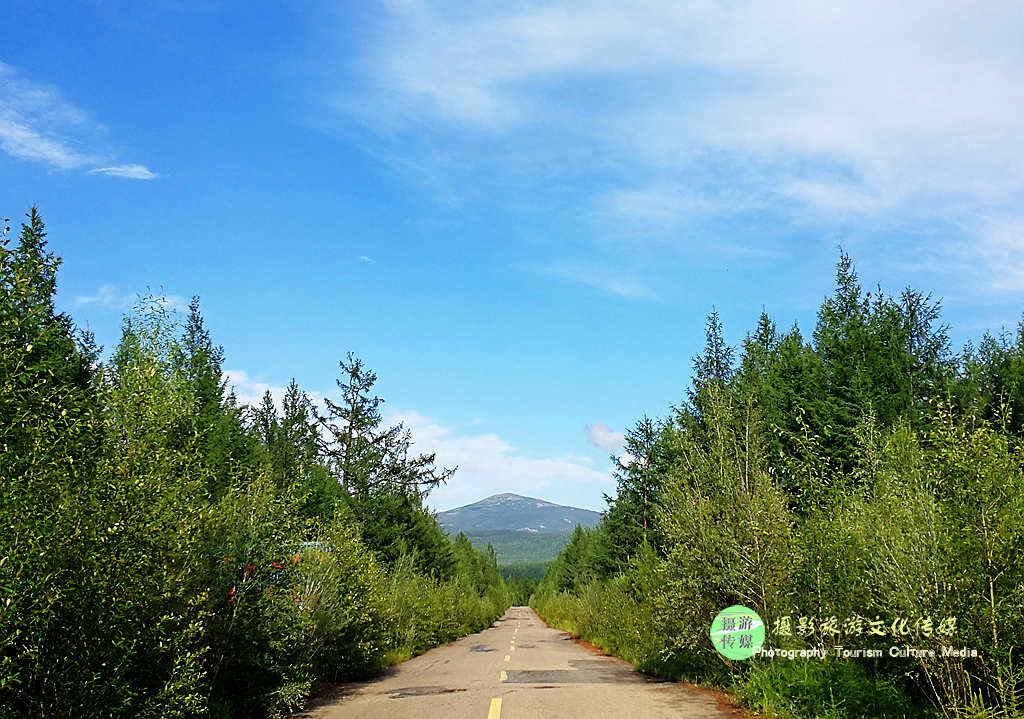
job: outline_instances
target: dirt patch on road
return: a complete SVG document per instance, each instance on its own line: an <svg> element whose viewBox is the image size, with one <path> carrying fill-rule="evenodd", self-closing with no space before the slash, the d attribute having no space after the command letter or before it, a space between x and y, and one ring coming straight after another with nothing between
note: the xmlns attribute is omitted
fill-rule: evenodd
<svg viewBox="0 0 1024 719"><path fill-rule="evenodd" d="M577 644L584 647L597 654L604 656L612 656L599 647L588 642L574 635L570 634L569 635L572 641Z"/></svg>

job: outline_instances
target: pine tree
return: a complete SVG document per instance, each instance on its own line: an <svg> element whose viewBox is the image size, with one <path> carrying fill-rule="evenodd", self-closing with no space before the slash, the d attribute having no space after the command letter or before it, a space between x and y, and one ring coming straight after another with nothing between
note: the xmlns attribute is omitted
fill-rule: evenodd
<svg viewBox="0 0 1024 719"><path fill-rule="evenodd" d="M239 473L247 471L253 465L255 448L251 438L245 429L243 412L232 395L227 393L227 384L222 368L224 354L222 348L213 344L200 311L199 298L193 297L189 306L184 330L174 360L181 368L193 398L194 413L182 430L182 442L187 441L193 433L199 437L199 456L203 469L207 476L207 486L212 498L221 497Z"/></svg>
<svg viewBox="0 0 1024 719"><path fill-rule="evenodd" d="M377 376L364 367L362 362L350 353L347 359L339 362L344 377L336 381L343 397L340 404L324 398L327 416L317 415L317 419L331 437L331 442L320 441L321 450L346 493L358 499L368 499L378 494L396 492L415 496L418 502L430 489L446 482L456 470L434 468L435 454L410 455L412 444L411 434L401 423L387 428L380 428L382 418L379 409L383 399L371 393Z"/></svg>
<svg viewBox="0 0 1024 719"><path fill-rule="evenodd" d="M668 469L669 455L664 439L664 426L645 416L626 432L623 456L612 456L617 487L615 497L604 496L609 506L601 523L602 532L598 560L602 575L621 570L646 544L657 549L661 544L660 530L655 520L658 511L662 484Z"/></svg>
<svg viewBox="0 0 1024 719"><path fill-rule="evenodd" d="M457 469L435 468L435 454L412 454L412 435L401 423L384 428L379 408L384 400L372 393L377 376L350 353L340 364L343 378L336 381L343 397L340 403L325 398L326 417L317 413L317 420L327 436L327 440L318 434L321 458L342 487L342 498L361 525L361 537L386 563L393 564L405 553L412 553L420 570L438 577L448 577L454 566L449 542L434 518L423 507L423 499L431 489L447 481Z"/></svg>
<svg viewBox="0 0 1024 719"><path fill-rule="evenodd" d="M723 327L718 311L713 309L706 319L706 342L704 350L694 361L693 387L692 396L695 400L701 394L702 390L711 385L723 385L731 379L733 372L733 349L727 345L724 339Z"/></svg>

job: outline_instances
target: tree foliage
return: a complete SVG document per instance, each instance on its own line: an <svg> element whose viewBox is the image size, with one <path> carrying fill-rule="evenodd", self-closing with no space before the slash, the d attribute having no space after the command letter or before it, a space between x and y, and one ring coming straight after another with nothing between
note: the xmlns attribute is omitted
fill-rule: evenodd
<svg viewBox="0 0 1024 719"><path fill-rule="evenodd" d="M810 342L796 326L781 334L765 312L743 341L736 364L717 312L708 316L704 349L696 359L687 401L659 423L644 417L630 435L629 453L639 459L617 471L618 488L598 529L578 533L549 569L532 602L546 618L657 674L731 685L755 709L783 716L871 717L932 715L1018 718L1024 709L1024 674L1020 671L1024 579L1019 558L1024 545L1024 467L1020 460L1024 426L1024 322L1015 334L989 334L954 357L938 301L909 288L896 297L862 289L850 256L840 252L834 293L822 302ZM893 620L932 618L927 632L843 639L886 649L893 643L936 649L938 655L870 663L841 660L802 663L754 660L740 664L720 658L708 641L708 627L719 610L736 603L751 607L767 622L769 646L830 649L840 641L821 626L826 619ZM812 629L802 634L772 634L771 627L809 617ZM941 643L978 649L979 659L942 655ZM956 618L954 634L941 640L934 630L940 618ZM640 511L643 496L653 499L654 521Z"/></svg>
<svg viewBox="0 0 1024 719"><path fill-rule="evenodd" d="M90 338L53 307L60 261L48 250L43 222L33 207L14 245L5 224L0 244L0 717L123 717L276 716L300 704L318 683L353 678L491 623L508 606L512 592L499 574L493 551L482 553L445 535L422 503L426 492L455 471L434 469L432 456L413 455L411 434L400 426L381 430L373 374L352 356L343 362L342 402L327 402L327 418L320 416L294 380L278 404L269 394L258 407L243 407L227 389L222 370L223 351L213 343L195 298L182 319L160 298L145 298L124 321L121 341L104 363Z"/></svg>

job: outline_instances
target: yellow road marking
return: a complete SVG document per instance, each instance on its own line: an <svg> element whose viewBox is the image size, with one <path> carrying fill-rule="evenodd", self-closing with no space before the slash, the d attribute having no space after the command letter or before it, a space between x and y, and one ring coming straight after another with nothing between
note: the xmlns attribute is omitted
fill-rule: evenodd
<svg viewBox="0 0 1024 719"><path fill-rule="evenodd" d="M515 647L513 644L510 648L510 652L513 651L515 651Z"/></svg>
<svg viewBox="0 0 1024 719"><path fill-rule="evenodd" d="M500 673L500 681L504 682L505 681L507 680L507 672L503 670Z"/></svg>
<svg viewBox="0 0 1024 719"><path fill-rule="evenodd" d="M490 705L488 716L488 719L500 719L502 700L501 698L492 698Z"/></svg>
<svg viewBox="0 0 1024 719"><path fill-rule="evenodd" d="M510 655L506 655L504 658L505 663L510 661Z"/></svg>

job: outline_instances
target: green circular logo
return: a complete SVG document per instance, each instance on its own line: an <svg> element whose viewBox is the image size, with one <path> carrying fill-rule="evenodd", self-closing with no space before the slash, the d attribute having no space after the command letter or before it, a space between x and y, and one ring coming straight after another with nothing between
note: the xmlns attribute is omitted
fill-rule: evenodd
<svg viewBox="0 0 1024 719"><path fill-rule="evenodd" d="M748 659L763 646L765 635L765 628L763 622L755 611L740 605L734 605L723 610L716 616L710 628L710 637L717 651L726 658L736 660Z"/></svg>

